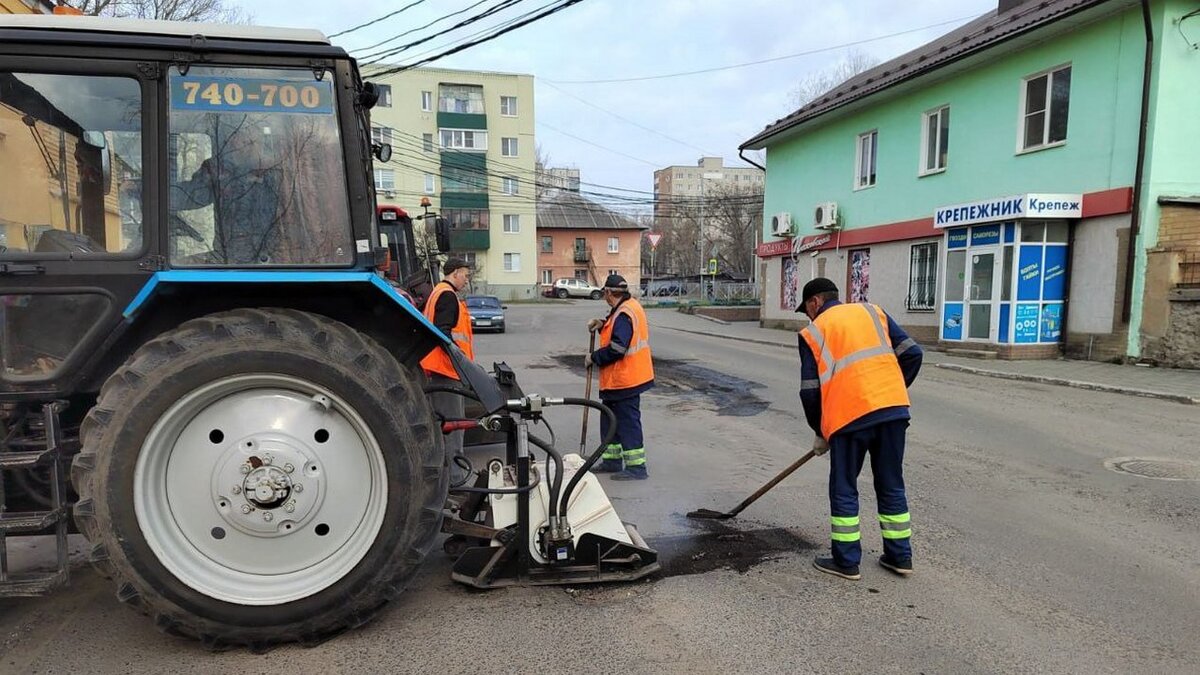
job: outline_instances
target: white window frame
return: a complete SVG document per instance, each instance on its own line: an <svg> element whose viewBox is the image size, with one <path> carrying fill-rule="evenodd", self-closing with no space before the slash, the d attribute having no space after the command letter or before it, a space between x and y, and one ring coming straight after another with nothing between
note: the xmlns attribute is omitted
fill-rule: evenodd
<svg viewBox="0 0 1200 675"><path fill-rule="evenodd" d="M502 96L500 98L500 106L501 116L508 117L518 117L518 102L516 96ZM507 101L509 105L505 106Z"/></svg>
<svg viewBox="0 0 1200 675"><path fill-rule="evenodd" d="M421 101L421 110L424 112L432 112L433 100L433 91L420 91Z"/></svg>
<svg viewBox="0 0 1200 675"><path fill-rule="evenodd" d="M504 157L519 157L519 145L517 137L501 137L501 155Z"/></svg>
<svg viewBox="0 0 1200 675"><path fill-rule="evenodd" d="M431 133L422 133L422 151L428 153L432 153L436 151L435 136Z"/></svg>
<svg viewBox="0 0 1200 675"><path fill-rule="evenodd" d="M378 168L374 170L374 177L376 190L391 191L395 191L395 171L392 169L386 169ZM388 180L384 180L385 176ZM390 186L386 183L390 182Z"/></svg>
<svg viewBox="0 0 1200 675"><path fill-rule="evenodd" d="M1061 71L1072 69L1072 63L1068 62L1053 67L1024 77L1020 83L1019 102L1017 122L1016 155L1024 154L1065 145L1067 141L1066 136L1061 140L1049 142L1051 110L1053 105L1053 75ZM1026 147L1025 122L1027 117L1026 106L1029 82L1044 76L1046 77L1046 107L1041 111L1044 115L1042 134L1042 143ZM1067 122L1069 134L1070 100L1070 89L1068 88L1067 96L1068 114Z"/></svg>
<svg viewBox="0 0 1200 675"><path fill-rule="evenodd" d="M520 252L505 252L503 255L503 270L506 272L520 272Z"/></svg>
<svg viewBox="0 0 1200 675"><path fill-rule="evenodd" d="M541 285L553 285L553 271L549 269L543 269L541 272Z"/></svg>
<svg viewBox="0 0 1200 675"><path fill-rule="evenodd" d="M506 195L510 195L514 196L519 195L519 180L515 177L502 177L502 193Z"/></svg>
<svg viewBox="0 0 1200 675"><path fill-rule="evenodd" d="M484 130L470 129L461 129L441 128L439 132L439 144L441 148L472 152L487 152L488 132ZM467 145L467 137L470 133L471 143ZM446 142L446 134L449 134L450 143Z"/></svg>
<svg viewBox="0 0 1200 675"><path fill-rule="evenodd" d="M382 84L384 85L379 85L379 99L377 103L378 107L392 107L392 90L390 85Z"/></svg>
<svg viewBox="0 0 1200 675"><path fill-rule="evenodd" d="M609 237L607 243L607 252L611 254L619 253L619 237Z"/></svg>
<svg viewBox="0 0 1200 675"><path fill-rule="evenodd" d="M949 115L950 105L943 105L922 114L921 122L921 143L919 173L920 177L945 172L948 164L948 150L942 147L942 141L940 132L943 118ZM930 120L937 117L937 124L938 134L932 139L933 145L932 150L934 158L934 166L930 169L930 155L931 147L930 130ZM944 150L946 155L945 162L938 167L937 163L941 158ZM948 146L948 137L945 142Z"/></svg>
<svg viewBox="0 0 1200 675"><path fill-rule="evenodd" d="M427 194L434 194L436 191L436 180L434 174L430 173L426 173L424 176L424 192Z"/></svg>
<svg viewBox="0 0 1200 675"><path fill-rule="evenodd" d="M372 133L372 142L393 145L394 134L393 136L393 129L389 127L373 125L371 129Z"/></svg>
<svg viewBox="0 0 1200 675"><path fill-rule="evenodd" d="M502 216L503 232L507 234L520 234L520 214L505 214Z"/></svg>
<svg viewBox="0 0 1200 675"><path fill-rule="evenodd" d="M935 312L938 304L939 260L941 246L939 241L928 241L910 245L908 284L905 303L906 312ZM932 299L929 307L917 306L913 299L914 283L914 271L921 271L914 268L915 262L914 256L916 252L919 247L933 247L932 257L924 261L927 266L927 270L932 276L931 286L928 290Z"/></svg>
<svg viewBox="0 0 1200 675"><path fill-rule="evenodd" d="M856 135L854 173L854 191L871 188L877 184L878 168L878 129L873 129ZM872 167L873 171L869 171L865 177L862 172L863 160L863 146L866 138L871 138L871 153L874 166Z"/></svg>

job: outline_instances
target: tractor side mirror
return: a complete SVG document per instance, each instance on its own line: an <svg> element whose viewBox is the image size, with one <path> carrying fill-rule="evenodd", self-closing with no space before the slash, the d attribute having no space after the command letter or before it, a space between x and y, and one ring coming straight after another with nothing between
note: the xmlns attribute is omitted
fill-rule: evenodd
<svg viewBox="0 0 1200 675"><path fill-rule="evenodd" d="M85 145L96 149L99 153L101 167L101 188L103 194L108 194L111 188L112 178L112 161L106 138L104 132L96 131L85 131L82 135L81 140Z"/></svg>
<svg viewBox="0 0 1200 675"><path fill-rule="evenodd" d="M441 217L436 217L434 221L435 227L435 235L437 247L439 252L444 253L451 249L449 220Z"/></svg>
<svg viewBox="0 0 1200 675"><path fill-rule="evenodd" d="M380 98L381 93L377 85L372 82L364 82L362 88L358 93L358 101L364 108L369 110L376 106Z"/></svg>
<svg viewBox="0 0 1200 675"><path fill-rule="evenodd" d="M372 152L374 156L379 162L384 163L389 162L393 154L393 148L390 144L382 143L372 144Z"/></svg>

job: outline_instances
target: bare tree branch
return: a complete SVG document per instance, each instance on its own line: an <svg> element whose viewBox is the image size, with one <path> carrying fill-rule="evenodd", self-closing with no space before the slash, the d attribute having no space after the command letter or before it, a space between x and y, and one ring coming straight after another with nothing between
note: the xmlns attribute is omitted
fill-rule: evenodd
<svg viewBox="0 0 1200 675"><path fill-rule="evenodd" d="M847 54L843 60L825 70L810 74L802 80L790 93L790 100L792 105L797 108L802 107L854 76L872 68L879 63L878 59L862 51L854 50Z"/></svg>
<svg viewBox="0 0 1200 675"><path fill-rule="evenodd" d="M144 19L245 24L251 22L252 16L239 7L229 5L226 0L66 0L66 4L80 10L86 15Z"/></svg>

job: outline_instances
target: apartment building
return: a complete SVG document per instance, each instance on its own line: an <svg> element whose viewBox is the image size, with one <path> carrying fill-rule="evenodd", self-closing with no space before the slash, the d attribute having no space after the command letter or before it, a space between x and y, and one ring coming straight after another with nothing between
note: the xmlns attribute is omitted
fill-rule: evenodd
<svg viewBox="0 0 1200 675"><path fill-rule="evenodd" d="M675 216L675 207L681 204L693 204L711 195L732 190L762 192L766 173L754 167L726 167L722 157L701 157L695 165L673 165L654 171L655 212L656 223Z"/></svg>
<svg viewBox="0 0 1200 675"><path fill-rule="evenodd" d="M536 190L533 77L528 75L429 68L418 68L380 77L365 76L381 86L382 98L370 114L374 141L393 145L393 157L387 164L376 163L375 180L380 203L395 204L415 216L422 215L421 198L428 198L432 205L429 210L450 220L452 255L462 256L474 265L473 291L513 299L533 298L537 292Z"/></svg>

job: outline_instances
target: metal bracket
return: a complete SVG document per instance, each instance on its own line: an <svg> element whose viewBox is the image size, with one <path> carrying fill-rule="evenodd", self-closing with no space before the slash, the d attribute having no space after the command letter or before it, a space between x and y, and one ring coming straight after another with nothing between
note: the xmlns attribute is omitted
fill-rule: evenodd
<svg viewBox="0 0 1200 675"><path fill-rule="evenodd" d="M139 261L138 266L139 269L145 271L160 271L166 269L166 261L164 256L156 254L155 255L151 255Z"/></svg>
<svg viewBox="0 0 1200 675"><path fill-rule="evenodd" d="M158 63L148 62L140 62L136 65L137 69L144 79L156 81L161 79L161 69Z"/></svg>

